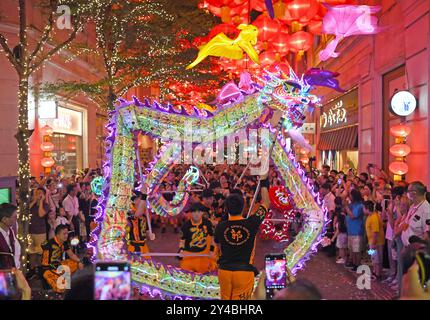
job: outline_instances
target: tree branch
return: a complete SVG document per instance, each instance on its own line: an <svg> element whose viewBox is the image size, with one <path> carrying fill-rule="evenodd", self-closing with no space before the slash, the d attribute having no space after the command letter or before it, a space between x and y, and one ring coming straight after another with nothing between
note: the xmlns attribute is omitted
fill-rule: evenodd
<svg viewBox="0 0 430 320"><path fill-rule="evenodd" d="M80 28L81 27L76 24L73 31L67 40L59 44L42 57L41 57L37 63L32 64L30 71L32 72L37 69L47 60L52 56L60 51L67 46L75 39Z"/></svg>
<svg viewBox="0 0 430 320"><path fill-rule="evenodd" d="M36 47L30 57L30 61L36 56L46 43L53 28L54 24L54 18L56 5L57 1L55 0L50 0L51 7L51 11L49 16L48 19L48 23L45 27L43 34L40 40L37 44Z"/></svg>
<svg viewBox="0 0 430 320"><path fill-rule="evenodd" d="M6 38L1 34L0 35L0 44L6 55L9 61L16 70L19 74L20 73L21 67L16 59L13 54L12 50L8 46Z"/></svg>

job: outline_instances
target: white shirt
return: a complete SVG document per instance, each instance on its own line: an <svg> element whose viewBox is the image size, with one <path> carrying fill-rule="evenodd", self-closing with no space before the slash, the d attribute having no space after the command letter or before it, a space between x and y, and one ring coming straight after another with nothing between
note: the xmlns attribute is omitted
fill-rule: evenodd
<svg viewBox="0 0 430 320"><path fill-rule="evenodd" d="M326 194L323 199L325 206L327 207L328 211L334 211L336 207L335 204L334 199L335 201L335 197L332 192L330 192Z"/></svg>
<svg viewBox="0 0 430 320"><path fill-rule="evenodd" d="M20 268L20 264L21 248L19 242L14 234L13 238L15 239L14 247L15 246L14 256L15 264L16 268L18 269ZM7 244L8 245L10 250L12 251L12 249L9 237L10 231L11 233L10 229L7 231L0 227L0 231L5 239Z"/></svg>
<svg viewBox="0 0 430 320"><path fill-rule="evenodd" d="M77 216L79 213L79 204L78 199L76 196L72 198L70 195L67 195L65 199L63 200L62 204L65 211L74 216Z"/></svg>
<svg viewBox="0 0 430 320"><path fill-rule="evenodd" d="M408 212L406 219L404 223L408 224L408 228L402 232L401 237L402 241L405 246L409 246L409 238L414 235L421 238L425 238L427 233L430 229L430 203L425 200L419 204L411 206Z"/></svg>

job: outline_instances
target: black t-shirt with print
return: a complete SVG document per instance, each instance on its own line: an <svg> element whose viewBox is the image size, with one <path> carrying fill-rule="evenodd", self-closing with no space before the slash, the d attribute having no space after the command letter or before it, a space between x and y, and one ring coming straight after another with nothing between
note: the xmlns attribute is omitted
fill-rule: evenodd
<svg viewBox="0 0 430 320"><path fill-rule="evenodd" d="M218 224L215 233L215 242L220 245L221 255L218 261L220 269L234 271L257 271L253 265L255 250L255 239L260 225L264 219L267 213L267 209L264 206L260 205L254 214L247 219L223 221Z"/></svg>
<svg viewBox="0 0 430 320"><path fill-rule="evenodd" d="M185 241L184 250L191 252L202 252L209 249L210 243L207 238L214 235L212 223L208 219L204 218L200 224L196 225L190 220L186 221L183 225L181 229L181 239Z"/></svg>
<svg viewBox="0 0 430 320"><path fill-rule="evenodd" d="M67 241L63 243L59 242L56 237L55 237L47 241L42 244L43 253L42 256L42 269L56 269L61 263L65 259L64 255L70 248L69 244Z"/></svg>

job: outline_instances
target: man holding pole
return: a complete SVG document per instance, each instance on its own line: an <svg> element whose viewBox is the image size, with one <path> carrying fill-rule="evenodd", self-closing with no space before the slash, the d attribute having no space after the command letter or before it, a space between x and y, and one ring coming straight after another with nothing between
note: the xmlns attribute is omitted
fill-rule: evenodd
<svg viewBox="0 0 430 320"><path fill-rule="evenodd" d="M270 203L268 190L269 186L268 173L260 177L261 197L261 204L257 208L254 213L247 218L243 218L242 213L244 206L244 201L243 197L236 193L229 195L225 202L226 209L229 216L228 221L223 221L219 223L215 231L215 241L218 245L220 252L218 276L220 287L220 295L222 300L245 300L250 299L253 292L255 274L259 273L253 265L255 250L255 239L260 225L266 216Z"/></svg>

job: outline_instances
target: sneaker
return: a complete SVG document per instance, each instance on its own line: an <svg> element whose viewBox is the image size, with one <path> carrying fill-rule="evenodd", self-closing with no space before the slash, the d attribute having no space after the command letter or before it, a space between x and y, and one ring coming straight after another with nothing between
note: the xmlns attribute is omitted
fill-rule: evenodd
<svg viewBox="0 0 430 320"><path fill-rule="evenodd" d="M351 269L351 271L356 272L358 268L358 266L353 266Z"/></svg>
<svg viewBox="0 0 430 320"><path fill-rule="evenodd" d="M341 258L338 258L336 261L337 264L345 264L346 260L345 262L345 259Z"/></svg>

